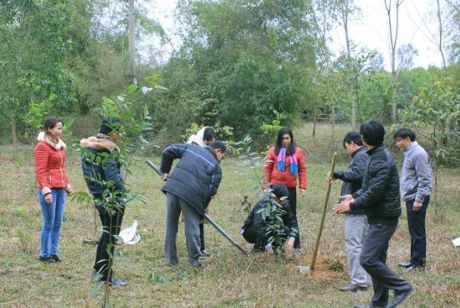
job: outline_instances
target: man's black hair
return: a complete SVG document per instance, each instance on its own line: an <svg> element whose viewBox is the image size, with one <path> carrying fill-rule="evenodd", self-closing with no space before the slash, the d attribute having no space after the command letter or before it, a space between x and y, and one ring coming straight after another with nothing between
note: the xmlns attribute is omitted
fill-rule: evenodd
<svg viewBox="0 0 460 308"><path fill-rule="evenodd" d="M225 153L227 148L225 143L223 141L219 141L217 140L215 141L208 146L214 150L217 149L219 149L224 153Z"/></svg>
<svg viewBox="0 0 460 308"><path fill-rule="evenodd" d="M108 119L104 119L101 124L100 128L99 133L106 135L110 134L113 130L119 130L121 122L122 122L121 119L117 118L110 118Z"/></svg>
<svg viewBox="0 0 460 308"><path fill-rule="evenodd" d="M345 143L351 144L351 142L352 142L358 146L362 146L361 136L359 132L355 131L351 131L346 134L343 140L343 147L346 148Z"/></svg>
<svg viewBox="0 0 460 308"><path fill-rule="evenodd" d="M216 134L213 128L211 127L206 127L203 134L203 140L211 142L215 140Z"/></svg>
<svg viewBox="0 0 460 308"><path fill-rule="evenodd" d="M363 141L372 146L377 146L382 144L384 140L385 132L384 126L381 123L374 120L370 120L365 122L360 126L360 133L363 139Z"/></svg>
<svg viewBox="0 0 460 308"><path fill-rule="evenodd" d="M272 191L278 199L281 199L283 197L288 197L289 192L288 191L287 187L283 184L274 184L272 187Z"/></svg>
<svg viewBox="0 0 460 308"><path fill-rule="evenodd" d="M400 138L404 139L408 137L409 137L412 142L415 141L416 137L415 133L410 129L406 128L399 128L394 134L394 139Z"/></svg>

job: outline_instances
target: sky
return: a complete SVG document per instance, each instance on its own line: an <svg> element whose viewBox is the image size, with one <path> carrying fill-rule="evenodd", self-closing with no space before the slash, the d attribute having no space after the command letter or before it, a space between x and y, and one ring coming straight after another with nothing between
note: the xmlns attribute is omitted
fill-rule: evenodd
<svg viewBox="0 0 460 308"><path fill-rule="evenodd" d="M435 43L437 39L437 24L435 12L436 7L434 0L404 0L400 8L399 17L399 30L397 47L406 44L412 44L418 51L418 55L413 59L415 67L442 66L442 59ZM376 49L383 55L385 67L388 71L390 68L390 55L388 25L387 14L385 9L384 0L354 0L355 5L360 8L360 12L349 21L349 31L350 37L353 42L358 48L365 47L369 49ZM159 21L168 34L173 37L175 27L174 12L176 0L154 0L151 6L152 10L149 14ZM330 45L330 49L337 54L346 49L345 44L345 35L342 27L339 24L331 33L332 41ZM173 43L177 49L179 43Z"/></svg>

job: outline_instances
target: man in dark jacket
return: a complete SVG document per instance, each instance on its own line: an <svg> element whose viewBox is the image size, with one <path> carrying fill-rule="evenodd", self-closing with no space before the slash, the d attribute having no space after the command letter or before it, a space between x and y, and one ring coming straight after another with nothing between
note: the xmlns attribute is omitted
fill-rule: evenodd
<svg viewBox="0 0 460 308"><path fill-rule="evenodd" d="M348 260L348 270L351 280L350 285L340 288L340 291L347 292L365 291L370 281L370 277L360 264L359 259L364 239L368 231L369 226L363 209L358 209L353 212L346 213L344 221L345 247ZM341 196L352 194L361 189L364 171L368 160L368 156L366 152L366 147L363 146L359 132L353 131L346 134L343 141L343 146L345 150L352 158L347 170L339 170L335 171L328 181L332 182L338 179L342 180Z"/></svg>
<svg viewBox="0 0 460 308"><path fill-rule="evenodd" d="M272 203L270 197L264 196L252 210L241 229L241 233L248 243L254 244L254 251L265 251L272 254L278 248L268 240L272 236L273 236L267 228L268 225L261 212L261 211L269 202L271 206L274 202L277 206L281 206L285 213L281 216L283 221L283 244L286 243L285 248L286 252L291 251L294 246L295 239L298 233L298 225L297 220L290 206L287 198L289 194L289 192L286 186L282 184L276 184L271 188L271 192L275 197Z"/></svg>
<svg viewBox="0 0 460 308"><path fill-rule="evenodd" d="M166 262L171 265L178 265L178 260L176 244L179 217L182 210L185 223L185 230L187 249L189 259L189 263L193 266L201 266L200 258L201 254L200 247L200 230L199 225L204 216L204 211L217 191L219 185L222 177L220 162L225 158L226 147L224 143L220 141L215 141L207 147L202 147L192 144L176 144L168 146L162 153L162 157L160 169L163 173L163 179L167 181L161 190L166 194L166 223L165 252ZM174 159L181 159L174 170L169 174Z"/></svg>
<svg viewBox="0 0 460 308"><path fill-rule="evenodd" d="M363 208L369 221L369 231L365 238L360 257L360 262L364 269L371 275L374 290L371 307L395 307L403 302L408 296L412 290L412 286L389 269L386 265L387 252L390 240L396 230L399 217L401 213L399 186L399 178L395 161L389 152L383 144L385 132L383 125L378 122L372 120L361 124L360 131L363 144L367 147L369 159L364 173L362 189L351 195L344 196L344 201L334 206L336 213L354 212ZM389 289L395 290L392 302L388 305Z"/></svg>
<svg viewBox="0 0 460 308"><path fill-rule="evenodd" d="M107 282L112 286L126 286L126 282L113 277L111 256L113 256L117 237L120 231L125 207L123 196L125 190L123 178L121 174L121 166L119 160L119 149L115 142L121 137L116 128L120 125L120 119L109 119L102 122L99 133L95 136L80 140L80 145L82 148L82 169L85 180L89 190L93 197L103 227L103 231L98 244L96 258L93 269L93 274L98 277L99 281Z"/></svg>

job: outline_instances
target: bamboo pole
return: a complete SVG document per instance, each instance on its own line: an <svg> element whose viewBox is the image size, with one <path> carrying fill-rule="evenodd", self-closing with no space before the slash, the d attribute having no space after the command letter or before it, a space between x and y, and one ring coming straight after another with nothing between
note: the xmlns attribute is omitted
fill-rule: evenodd
<svg viewBox="0 0 460 308"><path fill-rule="evenodd" d="M310 270L313 271L315 266L316 259L319 247L320 239L321 237L324 224L327 207L329 200L330 193L331 189L331 183L328 182L327 189L324 201L321 220L320 226L317 238L313 255L312 264L311 262ZM337 153L335 152L334 152L330 168L330 173L328 174L333 174L337 157Z"/></svg>

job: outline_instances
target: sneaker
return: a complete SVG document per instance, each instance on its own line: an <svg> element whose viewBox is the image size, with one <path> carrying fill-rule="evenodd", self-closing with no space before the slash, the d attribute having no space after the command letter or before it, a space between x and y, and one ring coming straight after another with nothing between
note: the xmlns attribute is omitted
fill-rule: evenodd
<svg viewBox="0 0 460 308"><path fill-rule="evenodd" d="M402 262L398 263L398 266L402 268L408 268L412 266L412 263L410 262Z"/></svg>
<svg viewBox="0 0 460 308"><path fill-rule="evenodd" d="M208 257L211 255L205 250L201 250L201 256L204 257Z"/></svg>
<svg viewBox="0 0 460 308"><path fill-rule="evenodd" d="M365 286L360 286L350 283L348 286L340 288L339 290L343 292L352 292L354 293L358 291L367 291L367 287Z"/></svg>
<svg viewBox="0 0 460 308"><path fill-rule="evenodd" d="M56 255L52 255L49 257L55 261L53 262L61 263L62 262L60 258Z"/></svg>
<svg viewBox="0 0 460 308"><path fill-rule="evenodd" d="M422 266L418 266L414 264L412 265L411 266L407 268L407 271L411 273L422 270L424 270L424 267Z"/></svg>
<svg viewBox="0 0 460 308"><path fill-rule="evenodd" d="M44 263L53 263L55 262L54 259L50 258L52 257L47 257L39 256L39 261L43 262Z"/></svg>
<svg viewBox="0 0 460 308"><path fill-rule="evenodd" d="M128 285L128 282L122 280L117 278L112 278L109 282L109 286L117 288L119 287L123 287Z"/></svg>

